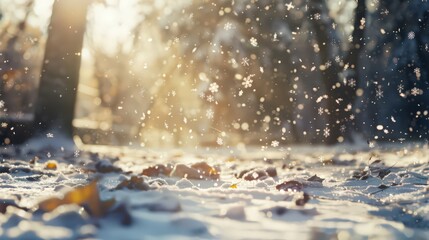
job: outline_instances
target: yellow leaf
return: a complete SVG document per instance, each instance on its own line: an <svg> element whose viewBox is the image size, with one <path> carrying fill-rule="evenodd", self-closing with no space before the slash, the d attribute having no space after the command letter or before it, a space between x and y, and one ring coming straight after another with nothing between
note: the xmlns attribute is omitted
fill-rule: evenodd
<svg viewBox="0 0 429 240"><path fill-rule="evenodd" d="M237 184L232 184L230 187L230 188L235 189L237 189Z"/></svg>
<svg viewBox="0 0 429 240"><path fill-rule="evenodd" d="M56 170L58 165L56 161L54 160L50 160L48 161L47 161L45 165L45 169L52 170Z"/></svg>

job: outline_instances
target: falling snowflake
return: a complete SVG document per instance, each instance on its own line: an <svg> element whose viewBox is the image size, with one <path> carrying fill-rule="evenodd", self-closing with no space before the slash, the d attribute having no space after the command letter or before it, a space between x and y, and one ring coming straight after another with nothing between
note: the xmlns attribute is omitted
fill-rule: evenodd
<svg viewBox="0 0 429 240"><path fill-rule="evenodd" d="M274 33L272 41L275 42L279 41L277 37L277 33Z"/></svg>
<svg viewBox="0 0 429 240"><path fill-rule="evenodd" d="M218 92L219 86L216 82L214 82L210 84L209 89L210 92L214 93Z"/></svg>
<svg viewBox="0 0 429 240"><path fill-rule="evenodd" d="M321 14L319 13L315 13L314 16L315 21L316 20L320 20L321 18Z"/></svg>
<svg viewBox="0 0 429 240"><path fill-rule="evenodd" d="M54 134L52 133L47 133L46 136L48 138L53 138L54 136Z"/></svg>
<svg viewBox="0 0 429 240"><path fill-rule="evenodd" d="M205 92L200 92L199 95L200 98L205 99L206 97L207 96L203 93Z"/></svg>
<svg viewBox="0 0 429 240"><path fill-rule="evenodd" d="M206 98L207 101L211 103L212 102L215 100L213 95L208 95Z"/></svg>
<svg viewBox="0 0 429 240"><path fill-rule="evenodd" d="M325 63L325 67L328 68L331 66L332 66L332 62L330 61L328 61Z"/></svg>
<svg viewBox="0 0 429 240"><path fill-rule="evenodd" d="M330 129L326 127L326 128L323 129L323 135L326 139L329 135L330 137Z"/></svg>
<svg viewBox="0 0 429 240"><path fill-rule="evenodd" d="M340 128L340 130L343 134L346 130L346 126L345 125L341 125Z"/></svg>
<svg viewBox="0 0 429 240"><path fill-rule="evenodd" d="M291 1L289 4L285 4L285 6L286 6L288 11L290 11L290 10L295 8L295 7L292 3Z"/></svg>
<svg viewBox="0 0 429 240"><path fill-rule="evenodd" d="M222 138L221 137L217 137L216 143L219 145L223 145L223 143L224 143Z"/></svg>
<svg viewBox="0 0 429 240"><path fill-rule="evenodd" d="M404 89L404 85L403 84L399 84L397 88L398 92L401 93Z"/></svg>
<svg viewBox="0 0 429 240"><path fill-rule="evenodd" d="M212 109L208 109L206 112L206 116L208 119L212 119L214 116L214 111Z"/></svg>
<svg viewBox="0 0 429 240"><path fill-rule="evenodd" d="M412 31L408 33L408 39L412 40L413 39L415 38L415 33Z"/></svg>
<svg viewBox="0 0 429 240"><path fill-rule="evenodd" d="M423 94L423 91L420 89L415 87L411 89L411 95L415 96Z"/></svg>
<svg viewBox="0 0 429 240"><path fill-rule="evenodd" d="M3 108L5 106L5 102L2 100L0 100L0 108Z"/></svg>
<svg viewBox="0 0 429 240"><path fill-rule="evenodd" d="M320 107L318 109L318 114L321 115L324 113L324 108Z"/></svg>
<svg viewBox="0 0 429 240"><path fill-rule="evenodd" d="M79 150L75 150L74 153L74 157L76 157L76 158L80 156L80 151Z"/></svg>
<svg viewBox="0 0 429 240"><path fill-rule="evenodd" d="M255 75L253 74L250 75L244 78L242 84L244 87L245 88L249 88L251 87L253 82L252 77Z"/></svg>
<svg viewBox="0 0 429 240"><path fill-rule="evenodd" d="M250 43L253 47L257 47L258 45L257 39L253 37L250 39Z"/></svg>
<svg viewBox="0 0 429 240"><path fill-rule="evenodd" d="M243 90L241 90L238 92L238 96L242 96L243 94Z"/></svg>
<svg viewBox="0 0 429 240"><path fill-rule="evenodd" d="M417 80L420 80L421 74L420 68L416 68L415 67L414 72L416 76Z"/></svg>
<svg viewBox="0 0 429 240"><path fill-rule="evenodd" d="M50 157L52 156L50 152L48 152L47 155L48 158L52 158Z"/></svg>
<svg viewBox="0 0 429 240"><path fill-rule="evenodd" d="M225 31L226 29L227 31L232 29L233 27L233 26L230 22L226 22L228 23L225 23L224 27Z"/></svg>
<svg viewBox="0 0 429 240"><path fill-rule="evenodd" d="M3 128L7 128L8 124L9 123L3 122L1 124L2 129Z"/></svg>
<svg viewBox="0 0 429 240"><path fill-rule="evenodd" d="M350 120L354 120L355 119L355 115L353 114L351 114L349 118Z"/></svg>
<svg viewBox="0 0 429 240"><path fill-rule="evenodd" d="M274 139L271 143L271 146L274 147L278 147L279 145L279 141L275 140Z"/></svg>
<svg viewBox="0 0 429 240"><path fill-rule="evenodd" d="M243 57L245 58L242 58L241 65L244 66L249 66L249 59L247 57Z"/></svg>
<svg viewBox="0 0 429 240"><path fill-rule="evenodd" d="M348 86L353 87L357 86L356 85L356 80L354 79L349 79L348 82Z"/></svg>
<svg viewBox="0 0 429 240"><path fill-rule="evenodd" d="M384 93L381 88L380 86L376 91L376 94L375 94L378 99L381 99L384 95L383 96Z"/></svg>
<svg viewBox="0 0 429 240"><path fill-rule="evenodd" d="M339 63L341 60L339 56L336 56L335 58L335 62Z"/></svg>

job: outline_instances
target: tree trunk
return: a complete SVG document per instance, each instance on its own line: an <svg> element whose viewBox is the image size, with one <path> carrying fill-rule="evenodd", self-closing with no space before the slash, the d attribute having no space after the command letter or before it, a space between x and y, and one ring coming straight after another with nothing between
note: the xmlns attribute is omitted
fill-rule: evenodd
<svg viewBox="0 0 429 240"><path fill-rule="evenodd" d="M54 3L52 13L42 70L34 119L34 133L37 135L49 132L56 132L71 138L73 130L72 126L77 90L81 57L81 53L86 22L86 17L89 0L56 0Z"/></svg>

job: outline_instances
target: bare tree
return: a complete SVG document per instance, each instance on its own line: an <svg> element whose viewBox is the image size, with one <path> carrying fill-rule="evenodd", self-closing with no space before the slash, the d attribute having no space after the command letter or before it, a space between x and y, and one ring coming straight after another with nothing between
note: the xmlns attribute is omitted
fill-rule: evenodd
<svg viewBox="0 0 429 240"><path fill-rule="evenodd" d="M45 133L49 131L57 131L67 137L72 137L72 122L74 114L81 56L82 47L86 21L86 16L89 0L77 0L73 1L65 0L58 0L54 2L45 53L38 94L34 119L34 131L36 134Z"/></svg>

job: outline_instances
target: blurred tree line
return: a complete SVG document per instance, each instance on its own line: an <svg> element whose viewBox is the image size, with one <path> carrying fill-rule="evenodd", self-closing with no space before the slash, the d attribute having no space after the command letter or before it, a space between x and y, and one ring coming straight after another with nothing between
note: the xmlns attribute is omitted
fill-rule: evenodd
<svg viewBox="0 0 429 240"><path fill-rule="evenodd" d="M195 134L197 141L240 142L269 144L273 141L308 143L335 143L360 139L371 140L401 141L411 139L427 139L429 110L428 77L429 32L427 28L428 23L429 5L427 1L348 0L341 4L331 0L252 0L232 1L194 0L177 2L136 0L132 8L137 14L128 36L107 50L90 36L97 29L96 18L88 16L85 45L92 51L92 78L96 81L97 105L109 110L112 121L108 131L126 132L127 139L155 141L149 131L163 131L176 145L184 142ZM11 82L8 71L22 68L27 63L15 62L24 50L17 43L3 23L0 48L2 61L8 64L2 66L2 98L6 104L16 105L11 99L16 96L10 89ZM24 35L27 17L14 26L15 39ZM94 1L90 7L97 5L114 7L119 1ZM32 106L33 99L20 98L21 106ZM34 88L35 81L23 76L22 81ZM40 70L41 62L31 61L40 67L28 67L35 71ZM30 13L33 1L28 1L26 7ZM20 81L13 79L14 87ZM18 87L19 95L23 95L22 89ZM83 107L90 114L90 107ZM78 111L76 115L85 115Z"/></svg>

